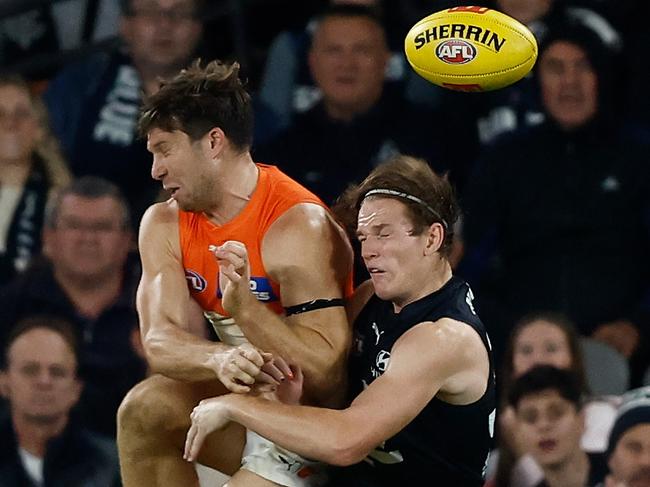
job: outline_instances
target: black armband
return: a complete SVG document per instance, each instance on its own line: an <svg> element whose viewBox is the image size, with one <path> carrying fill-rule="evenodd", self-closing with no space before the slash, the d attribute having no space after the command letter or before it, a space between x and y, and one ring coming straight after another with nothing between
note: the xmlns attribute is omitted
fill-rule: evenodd
<svg viewBox="0 0 650 487"><path fill-rule="evenodd" d="M284 308L287 316L293 315L320 309L334 307L344 306L344 300L341 298L333 298L331 299L318 299L310 301L296 305L287 307Z"/></svg>

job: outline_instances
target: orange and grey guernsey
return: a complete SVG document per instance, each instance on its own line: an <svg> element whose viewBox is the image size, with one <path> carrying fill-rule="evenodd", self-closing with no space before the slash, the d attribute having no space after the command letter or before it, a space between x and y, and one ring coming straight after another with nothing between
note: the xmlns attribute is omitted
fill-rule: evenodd
<svg viewBox="0 0 650 487"><path fill-rule="evenodd" d="M270 278L262 262L261 247L265 235L270 226L291 207L301 203L312 203L326 208L325 204L315 195L280 171L277 167L263 164L256 164L259 169L258 183L249 201L240 214L224 225L218 225L212 222L202 213L179 211L179 225L182 262L190 293L205 311L227 315L221 304L221 292L218 285L219 266L214 256L207 248L211 245L221 245L227 241L234 240L244 243L247 249L251 270L251 290L260 302L267 304L275 313L283 314L279 285Z"/></svg>

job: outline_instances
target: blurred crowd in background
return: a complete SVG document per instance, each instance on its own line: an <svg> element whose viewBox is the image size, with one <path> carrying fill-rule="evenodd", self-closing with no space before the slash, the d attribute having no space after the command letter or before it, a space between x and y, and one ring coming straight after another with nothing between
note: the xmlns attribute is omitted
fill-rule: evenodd
<svg viewBox="0 0 650 487"><path fill-rule="evenodd" d="M585 414L587 424L566 451L607 454L603 465L589 457L592 467L607 471L609 433L629 392L650 384L650 85L650 68L645 59L650 43L650 3L639 0L498 0L471 3L499 9L527 25L537 37L541 54L531 74L514 85L491 93L456 93L431 85L411 70L403 54L403 38L416 20L444 8L464 5L458 1L372 0L0 0L0 345L2 352L0 435L14 440L0 449L0 486L20 485L16 479L68 479L72 486L90 472L105 485L118 485L114 451L115 413L125 393L149 372L140 345L135 297L140 270L135 234L145 208L168 197L151 175L151 157L136 130L142 96L156 92L159 78L168 78L197 58L239 62L254 102L256 122L252 154L257 161L276 165L331 205L349 183L357 183L378 163L399 152L425 158L436 171L446 173L456 188L463 210L453 255L455 272L472 284L477 309L489 333L501 372L497 377L502 400L498 414L495 454L488 470L488 483L501 486L566 485L556 479L538 442L529 444L531 422L517 420L529 392L522 384L512 398L514 383L539 363L575 372ZM96 454L72 469L50 438ZM571 380L551 375L551 379L533 377L571 402ZM383 29L358 14L369 8L383 21ZM367 275L358 261L356 282ZM49 400L33 399L43 389Z"/></svg>

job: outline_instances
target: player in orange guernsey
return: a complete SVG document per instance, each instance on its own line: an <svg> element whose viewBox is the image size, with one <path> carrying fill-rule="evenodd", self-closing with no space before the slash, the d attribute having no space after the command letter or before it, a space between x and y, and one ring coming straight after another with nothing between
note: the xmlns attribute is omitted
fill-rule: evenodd
<svg viewBox="0 0 650 487"><path fill-rule="evenodd" d="M228 392L249 393L293 379L291 370L280 357L288 358L303 369L306 387L303 401L309 404L336 407L344 395L345 364L351 338L343 301L351 290L352 251L344 232L320 200L274 167L253 162L251 155L252 110L249 96L238 77L239 65L215 61L202 68L198 62L167 82L145 102L139 126L153 155L152 175L172 194L169 201L153 205L142 218L139 241L143 270L137 302L144 347L153 375L129 392L118 412L118 442L124 487L198 485L195 469L182 458L185 434L190 424L190 411L201 399ZM229 487L281 485L296 487L315 485L318 478L309 462L249 433L245 452L246 431L235 423L209 436L199 461L232 476ZM222 342L207 341L191 324L192 310L198 303L215 327ZM251 264L241 275L237 273L244 250Z"/></svg>

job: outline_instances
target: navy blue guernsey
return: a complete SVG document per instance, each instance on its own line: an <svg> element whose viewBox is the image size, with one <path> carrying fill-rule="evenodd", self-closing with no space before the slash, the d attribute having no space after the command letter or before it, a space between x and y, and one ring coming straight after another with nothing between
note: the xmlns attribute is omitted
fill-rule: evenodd
<svg viewBox="0 0 650 487"><path fill-rule="evenodd" d="M468 324L479 334L489 354L490 366L489 382L485 393L479 400L468 405L452 405L436 398L432 399L412 422L374 451L362 462L341 472L351 485L366 486L412 486L421 485L461 487L479 487L483 485L483 475L492 441L495 415L495 382L490 343L483 325L473 308L470 286L460 278L452 277L441 289L408 305L396 314L391 303L373 296L363 309L355 323L355 341L350 364L351 380L354 396L386 370L394 343L408 330L421 322L435 322L442 318L449 318ZM392 397L386 401L399 401L400 397Z"/></svg>

